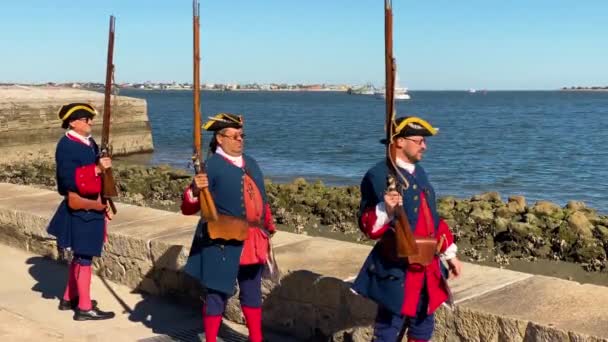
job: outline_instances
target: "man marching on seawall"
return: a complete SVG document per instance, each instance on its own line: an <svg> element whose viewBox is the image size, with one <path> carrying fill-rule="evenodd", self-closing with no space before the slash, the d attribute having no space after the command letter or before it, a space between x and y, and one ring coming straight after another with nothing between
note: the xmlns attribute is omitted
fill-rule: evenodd
<svg viewBox="0 0 608 342"><path fill-rule="evenodd" d="M56 149L56 172L58 193L66 198L59 206L48 227L48 233L56 237L59 248L72 250L73 258L69 267L67 287L59 305L60 310L75 310L74 321L112 319L115 313L98 310L96 301L90 299L90 288L92 273L92 258L100 256L107 235L106 231L108 214L106 204L101 201L102 182L100 175L104 170L112 167L111 158L99 158L98 146L91 136L93 118L97 113L91 105L84 103L73 103L62 106L58 114L64 129L69 129L59 142Z"/></svg>
<svg viewBox="0 0 608 342"><path fill-rule="evenodd" d="M190 187L185 190L181 207L182 213L191 216L200 210L199 195L201 189L208 188L216 206L219 218L216 222L206 222L202 218L197 227L185 271L200 281L206 292L203 308L203 319L206 341L215 342L221 323L227 299L235 293L235 286L238 281L240 291L239 298L249 333L249 340L253 342L263 341L261 308L262 304L261 281L263 268L269 256L269 238L276 232L266 195L263 174L253 158L243 153L244 138L242 117L232 114L220 113L205 124L203 129L215 132L210 145L211 156L206 160L206 174L196 174Z"/></svg>
<svg viewBox="0 0 608 342"><path fill-rule="evenodd" d="M361 184L361 198L359 221L362 230L370 239L379 239L364 264L353 285L354 291L374 301L379 305L374 327L374 340L392 342L399 340L407 326L407 335L410 342L427 341L431 339L434 328L434 311L450 297L445 279L448 273L441 262L439 255L435 254L426 266L418 263L408 263L406 259L398 258L395 246L394 218L396 206L402 205L416 239L424 237L438 240L440 257L447 260L452 277L460 275L462 266L456 255L457 248L450 229L437 213L435 193L422 167L417 164L421 159L426 149L426 137L434 135L438 131L427 122L417 117L405 117L396 120L396 127L393 143L396 149L396 169L406 180L398 179L400 191L386 191L389 171L386 161L381 161L369 170L364 177Z"/></svg>

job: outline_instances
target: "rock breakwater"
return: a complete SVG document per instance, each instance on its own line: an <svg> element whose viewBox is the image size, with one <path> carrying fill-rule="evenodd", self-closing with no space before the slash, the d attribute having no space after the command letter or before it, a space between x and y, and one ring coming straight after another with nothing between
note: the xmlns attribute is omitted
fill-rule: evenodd
<svg viewBox="0 0 608 342"><path fill-rule="evenodd" d="M476 262L491 261L505 266L514 258L532 261L539 259L564 261L577 263L587 271L608 272L608 216L600 213L581 202L571 201L563 207L545 200L528 204L523 196L510 196L505 203L497 192L477 194L469 199L460 199L450 196L438 198L438 211L452 228L465 259ZM336 187L326 186L320 182L310 183L303 179L297 179L290 183L280 184L267 181L267 191L276 221L290 230L304 234L331 232L342 235L346 239L364 243L368 242L359 231L356 220L360 194L358 186ZM137 165L121 165L117 163L114 170L120 193L120 202L173 211L178 211L182 192L191 180L191 173L166 166L148 167ZM40 161L35 163L14 164L3 167L0 171L0 181L18 184L36 185L51 189L55 188L55 165L50 162Z"/></svg>

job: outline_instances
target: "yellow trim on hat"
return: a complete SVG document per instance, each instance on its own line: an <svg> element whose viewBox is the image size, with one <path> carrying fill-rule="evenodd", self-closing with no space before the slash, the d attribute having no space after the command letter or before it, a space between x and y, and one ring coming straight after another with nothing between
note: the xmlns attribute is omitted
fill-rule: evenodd
<svg viewBox="0 0 608 342"><path fill-rule="evenodd" d="M209 117L209 121L203 126L203 129L207 130L209 128L216 122L225 122L229 120L240 125L242 125L242 119L239 115L237 119L233 118L231 114L223 113L219 113L212 117Z"/></svg>
<svg viewBox="0 0 608 342"><path fill-rule="evenodd" d="M219 115L221 115L226 119L228 119L236 123L241 124L242 124L242 120L240 116L226 113L222 113ZM236 116L236 118L232 117L235 116Z"/></svg>
<svg viewBox="0 0 608 342"><path fill-rule="evenodd" d="M76 111L81 109L86 111L90 113L94 116L97 114L96 111L88 106L83 105L79 105L70 109L61 119L63 121L65 121L70 115Z"/></svg>
<svg viewBox="0 0 608 342"><path fill-rule="evenodd" d="M210 127L217 121L223 121L219 118L213 117L209 117L210 120L206 123L204 124L203 129L207 130Z"/></svg>
<svg viewBox="0 0 608 342"><path fill-rule="evenodd" d="M409 123L415 123L419 124L429 131L431 135L435 135L437 132L439 130L433 127L426 121L418 117L409 117L401 122L396 128L395 131L395 135L399 134Z"/></svg>

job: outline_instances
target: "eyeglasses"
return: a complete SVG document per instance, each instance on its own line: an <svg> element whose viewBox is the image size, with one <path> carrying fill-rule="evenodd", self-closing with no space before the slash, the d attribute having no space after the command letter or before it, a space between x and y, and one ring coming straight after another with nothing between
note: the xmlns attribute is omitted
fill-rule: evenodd
<svg viewBox="0 0 608 342"><path fill-rule="evenodd" d="M409 140L420 146L421 146L423 142L424 143L426 144L426 140L425 138L419 139L404 138L405 140Z"/></svg>
<svg viewBox="0 0 608 342"><path fill-rule="evenodd" d="M230 139L234 140L238 140L239 138L243 140L245 139L246 135L243 133L239 134L229 135L221 133L218 133L221 135Z"/></svg>

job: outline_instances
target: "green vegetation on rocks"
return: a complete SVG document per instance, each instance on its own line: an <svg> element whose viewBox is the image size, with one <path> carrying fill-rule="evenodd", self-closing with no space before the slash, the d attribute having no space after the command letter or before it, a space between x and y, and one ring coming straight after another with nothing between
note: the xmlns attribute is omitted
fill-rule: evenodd
<svg viewBox="0 0 608 342"><path fill-rule="evenodd" d="M528 206L523 196L511 196L505 204L497 192L477 194L469 199L459 199L449 196L438 198L438 211L452 229L464 255L471 261L493 260L498 263L509 264L509 258L522 258L528 260L539 258L580 263L588 271L608 271L608 216L601 215L581 202L571 201L563 208L554 203L543 200ZM356 218L359 207L360 192L358 186L335 187L325 186L321 181L310 183L300 178L286 185L266 181L267 194L276 221L290 230L305 234L332 232L353 241L366 241L359 230ZM137 165L122 165L118 161L113 169L120 193L119 201L139 205L174 211L178 211L182 193L191 181L191 172L171 168L167 166L148 167ZM55 188L55 167L53 163L41 163L4 166L0 173L0 181L21 184L27 184Z"/></svg>

